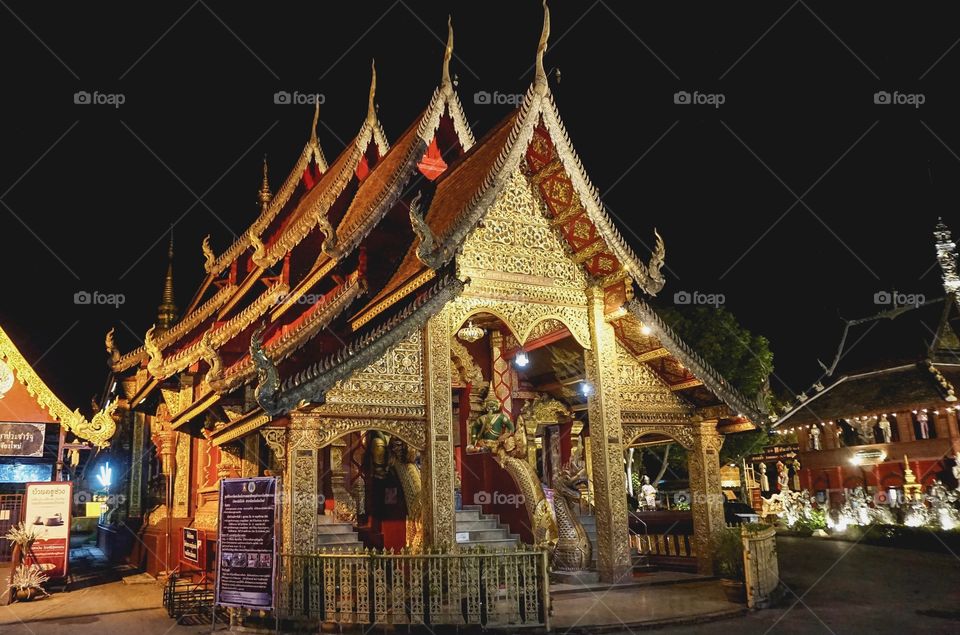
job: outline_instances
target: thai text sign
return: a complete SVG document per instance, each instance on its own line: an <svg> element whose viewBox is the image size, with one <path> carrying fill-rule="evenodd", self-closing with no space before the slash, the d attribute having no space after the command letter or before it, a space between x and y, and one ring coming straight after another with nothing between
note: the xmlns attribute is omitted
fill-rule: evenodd
<svg viewBox="0 0 960 635"><path fill-rule="evenodd" d="M43 457L45 431L45 424L39 423L28 423L0 422L0 456Z"/></svg>
<svg viewBox="0 0 960 635"><path fill-rule="evenodd" d="M25 556L28 563L37 564L49 578L59 578L67 575L71 516L72 488L71 482L52 482L48 483L27 483L26 488L26 498L24 516L24 522L37 530L40 536Z"/></svg>
<svg viewBox="0 0 960 635"><path fill-rule="evenodd" d="M203 553L203 546L205 538L202 531L195 528L184 527L182 530L182 545L181 560L186 563L198 566L205 560L201 557Z"/></svg>
<svg viewBox="0 0 960 635"><path fill-rule="evenodd" d="M219 511L218 538L219 544L216 589L216 603L221 605L266 610L272 610L274 602L274 589L276 550L275 530L276 526L276 501L277 479L272 477L221 479Z"/></svg>

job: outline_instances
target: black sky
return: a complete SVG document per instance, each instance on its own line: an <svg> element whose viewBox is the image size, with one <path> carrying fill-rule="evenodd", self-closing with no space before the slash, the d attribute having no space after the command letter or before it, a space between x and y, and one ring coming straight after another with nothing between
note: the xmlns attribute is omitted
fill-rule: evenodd
<svg viewBox="0 0 960 635"><path fill-rule="evenodd" d="M796 392L808 386L817 371L816 358L831 356L841 329L838 315L856 317L875 312L874 293L891 289L934 296L941 292L930 233L939 214L959 232L960 120L957 116L960 27L947 3L808 2L651 3L553 1L553 30L546 64L561 71L561 83L551 82L565 124L590 176L643 258L656 226L667 241L669 277L663 300L682 290L721 294L743 324L773 341L777 376ZM509 111L507 105L474 104L477 91L519 93L528 88L542 14L536 1L453 3L403 1L351 3L64 3L11 2L0 5L0 53L5 61L0 150L0 230L4 267L0 318L44 376L72 403L84 406L105 380L103 333L115 324L121 350L129 350L155 318L165 266L165 230L175 223L177 301L186 305L202 274L201 239L208 232L218 253L255 217L261 157L269 154L275 189L306 141L312 108L274 104L275 91L322 92L320 142L331 162L360 126L365 110L370 58L377 58L379 117L392 140L420 113L439 81L447 12L453 13L458 90L478 138ZM120 309L74 305L74 293L84 290L126 295ZM723 93L722 107L674 104L674 92ZM878 90L925 95L922 107L874 104ZM74 104L75 91L124 94L121 107Z"/></svg>

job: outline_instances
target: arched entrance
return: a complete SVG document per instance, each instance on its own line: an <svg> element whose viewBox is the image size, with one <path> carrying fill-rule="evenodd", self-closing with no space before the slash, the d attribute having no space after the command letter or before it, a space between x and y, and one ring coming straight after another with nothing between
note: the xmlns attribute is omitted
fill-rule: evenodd
<svg viewBox="0 0 960 635"><path fill-rule="evenodd" d="M624 424L625 468L633 479L628 488L628 499L632 502L631 523L634 545L651 554L651 562L662 567L697 571L703 574L712 574L712 560L709 548L711 534L724 529L723 497L719 473L720 465L719 452L723 439L717 432L715 421L704 421L693 415L689 424ZM649 476L650 485L646 485L642 476Z"/></svg>

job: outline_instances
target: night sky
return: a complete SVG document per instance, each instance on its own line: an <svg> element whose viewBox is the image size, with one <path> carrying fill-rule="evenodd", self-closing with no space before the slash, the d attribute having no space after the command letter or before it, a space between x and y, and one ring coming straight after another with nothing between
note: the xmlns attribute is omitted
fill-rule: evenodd
<svg viewBox="0 0 960 635"><path fill-rule="evenodd" d="M370 59L377 58L379 116L391 142L416 118L439 83L448 12L454 16L457 88L477 138L508 113L511 105L475 103L478 91L511 95L526 91L543 17L535 0L463 3L421 2L196 3L37 3L0 1L0 54L4 60L3 129L0 145L0 228L4 273L0 304L0 322L65 400L85 408L107 378L102 335L114 325L122 352L134 347L155 318L166 262L166 231L174 224L177 301L184 308L202 277L201 239L209 233L218 254L256 217L262 155L268 154L275 191L307 141L313 107L274 104L275 91L322 93L320 142L331 163L359 128L365 115ZM668 283L660 298L669 303L678 291L721 294L743 325L772 340L778 388L799 392L817 377L816 357L832 357L844 318L876 313L875 294L886 289L932 297L942 293L931 234L938 215L960 232L960 124L956 78L960 69L960 29L948 4L845 2L646 3L553 1L548 68L561 70L550 82L565 124L590 176L644 260L656 226L666 241ZM120 308L73 304L79 291L124 295ZM76 91L112 95L123 95L123 105L75 104ZM714 103L721 94L723 105L674 103L677 90ZM898 99L924 104L874 104L878 90Z"/></svg>

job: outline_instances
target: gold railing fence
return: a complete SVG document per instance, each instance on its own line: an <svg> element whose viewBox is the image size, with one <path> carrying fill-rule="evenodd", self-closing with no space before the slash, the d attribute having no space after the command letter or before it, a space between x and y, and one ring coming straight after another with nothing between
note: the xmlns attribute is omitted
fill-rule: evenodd
<svg viewBox="0 0 960 635"><path fill-rule="evenodd" d="M693 536L678 534L631 534L632 547L636 549L639 554L655 556L696 557Z"/></svg>
<svg viewBox="0 0 960 635"><path fill-rule="evenodd" d="M283 554L277 608L280 619L347 624L406 625L465 625L521 627L536 626L549 627L549 584L546 552L522 546L514 550L462 550L457 553L359 550L331 549L308 555Z"/></svg>

